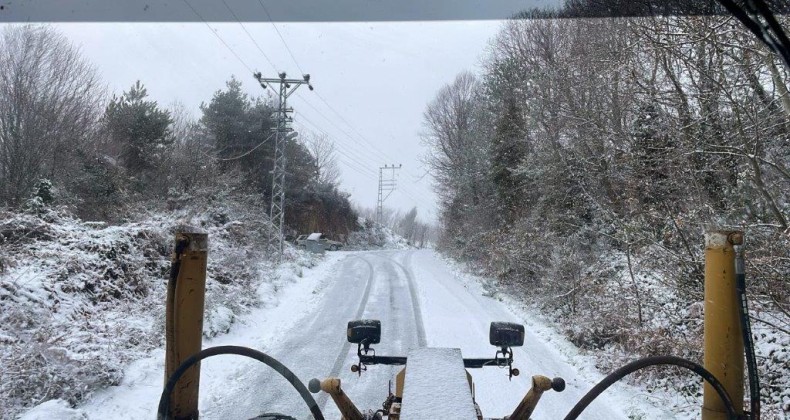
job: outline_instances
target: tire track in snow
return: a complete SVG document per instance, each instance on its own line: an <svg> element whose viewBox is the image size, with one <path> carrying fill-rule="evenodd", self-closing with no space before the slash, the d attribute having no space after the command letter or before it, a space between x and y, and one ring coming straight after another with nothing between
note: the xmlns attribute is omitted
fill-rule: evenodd
<svg viewBox="0 0 790 420"><path fill-rule="evenodd" d="M360 319L366 307L375 277L375 273L372 263L361 256L358 256L359 259L367 264L369 271L368 277L363 295L355 315L354 319ZM340 352L336 358L328 376L326 377L338 377L352 344L346 340L341 348ZM317 402L321 408L324 412L328 397L328 393L321 392L317 399Z"/></svg>
<svg viewBox="0 0 790 420"><path fill-rule="evenodd" d="M417 333L417 341L418 347L422 348L427 346L427 341L422 314L413 274L409 268L407 268L411 263L411 258L413 251L409 251L404 258L404 264L399 263L392 257L390 258L393 264L401 269L406 277L411 298L414 317Z"/></svg>

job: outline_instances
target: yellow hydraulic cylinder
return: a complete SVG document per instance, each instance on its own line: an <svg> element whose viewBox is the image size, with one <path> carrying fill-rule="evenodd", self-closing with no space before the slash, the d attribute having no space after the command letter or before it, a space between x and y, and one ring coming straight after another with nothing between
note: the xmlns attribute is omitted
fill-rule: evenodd
<svg viewBox="0 0 790 420"><path fill-rule="evenodd" d="M320 382L320 389L330 395L334 401L344 420L364 420L364 417L359 410L341 388L341 382L339 378L328 378Z"/></svg>
<svg viewBox="0 0 790 420"><path fill-rule="evenodd" d="M185 227L176 233L175 246L167 292L166 315L166 341L165 382L186 359L200 351L202 346L202 337L208 246L208 236L204 233L195 232ZM173 391L168 418L174 420L197 419L200 371L199 363L187 370L177 383Z"/></svg>
<svg viewBox="0 0 790 420"><path fill-rule="evenodd" d="M706 235L705 262L704 349L704 367L708 370L721 382L731 398L738 414L743 414L744 382L744 347L739 319L736 286L734 245L741 245L743 241L743 232L725 231L708 231ZM706 382L704 386L702 420L727 420L727 413L723 402L712 387Z"/></svg>
<svg viewBox="0 0 790 420"><path fill-rule="evenodd" d="M514 411L510 416L506 417L506 420L529 420L539 401L543 393L553 388L553 383L551 378L539 375L532 376L532 386L528 392ZM564 381L562 387L564 390Z"/></svg>

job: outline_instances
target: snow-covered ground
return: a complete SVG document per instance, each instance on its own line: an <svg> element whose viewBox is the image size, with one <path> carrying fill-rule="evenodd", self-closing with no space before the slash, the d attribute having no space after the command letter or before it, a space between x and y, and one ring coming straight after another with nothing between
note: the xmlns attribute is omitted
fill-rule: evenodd
<svg viewBox="0 0 790 420"><path fill-rule="evenodd" d="M559 334L505 302L487 296L481 285L430 250L393 250L328 253L325 261L310 269L283 268L280 277L292 279L282 283L277 303L255 309L237 320L228 333L203 342L205 347L229 344L253 347L274 356L287 366L304 382L314 377L339 376L346 392L361 409L378 409L386 396L388 384L399 368L373 365L360 376L350 371L357 350L344 340L347 321L358 318L373 318L382 320L382 341L375 347L379 355L405 355L410 348L425 346L460 348L464 357L493 357L495 348L488 344L488 326L491 321L513 321L525 323L528 329L525 345L515 351L515 364L523 373L509 381L505 371L497 368L471 369L475 384L476 398L485 416L500 417L510 413L526 392L533 374L563 377L568 385L563 393L546 392L533 417L538 420L563 417L572 406L602 375ZM200 411L203 419L249 418L264 412L280 412L309 419L308 411L295 391L272 371L258 363L231 356L221 356L204 362L202 366ZM120 384L98 392L75 409L54 400L28 412L22 419L67 418L103 418L130 419L153 418L163 381L163 349L157 349L128 367ZM625 384L613 388L587 409L584 419L668 418L673 415L658 408L643 390ZM317 398L328 420L340 415L324 394ZM270 294L270 288L262 288L259 293Z"/></svg>

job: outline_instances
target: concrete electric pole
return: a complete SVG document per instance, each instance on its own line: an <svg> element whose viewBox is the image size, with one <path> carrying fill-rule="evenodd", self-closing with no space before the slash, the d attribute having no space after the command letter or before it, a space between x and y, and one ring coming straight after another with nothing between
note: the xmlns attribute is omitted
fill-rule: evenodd
<svg viewBox="0 0 790 420"><path fill-rule="evenodd" d="M396 177L395 171L401 169L402 165L395 166L394 163L392 166L386 165L384 167L380 167L378 190L378 195L376 213L376 222L380 225L382 224L383 214L383 203L396 188ZM384 178L386 170L388 177Z"/></svg>
<svg viewBox="0 0 790 420"><path fill-rule="evenodd" d="M285 184L286 162L285 152L288 135L293 130L290 126L292 119L289 115L294 110L287 108L287 98L300 86L306 84L311 91L310 74L305 74L302 79L287 79L285 72L280 73L278 78L263 78L260 72L254 73L254 77L264 89L269 88L278 95L278 107L275 112L277 125L273 128L275 139L274 164L272 174L272 191L270 212L269 216L278 240L280 256L282 256L284 244Z"/></svg>

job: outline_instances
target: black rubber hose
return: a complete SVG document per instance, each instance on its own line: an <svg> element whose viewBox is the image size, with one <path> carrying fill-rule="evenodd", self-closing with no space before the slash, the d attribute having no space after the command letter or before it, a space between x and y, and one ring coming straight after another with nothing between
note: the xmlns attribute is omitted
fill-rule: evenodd
<svg viewBox="0 0 790 420"><path fill-rule="evenodd" d="M783 47L787 49L790 48L790 40L784 30L764 0L752 0L753 3L760 15L764 18L770 29L774 31L776 37Z"/></svg>
<svg viewBox="0 0 790 420"><path fill-rule="evenodd" d="M747 365L750 397L750 416L752 420L760 420L760 389L756 358L753 338L751 332L751 325L748 313L748 303L746 293L745 273L743 259L742 255L736 255L736 289L738 297L738 307Z"/></svg>
<svg viewBox="0 0 790 420"><path fill-rule="evenodd" d="M734 16L756 37L772 51L780 55L783 60L787 59L782 52L777 49L779 46L779 41L771 34L764 31L761 23L750 16L745 9L736 4L734 0L717 0Z"/></svg>
<svg viewBox="0 0 790 420"><path fill-rule="evenodd" d="M760 13L769 23L769 28L764 28L762 24L750 16L747 11L740 7L732 0L717 0L762 42L771 50L780 56L785 65L790 67L790 46L780 40L787 37L780 26L773 31L778 33L775 35L766 30L773 26L773 21L767 17L771 15L770 10L765 13Z"/></svg>
<svg viewBox="0 0 790 420"><path fill-rule="evenodd" d="M725 404L727 412L728 418L732 420L738 419L732 400L723 386L710 372L700 365L691 361L675 356L654 356L637 360L626 365L618 369L607 376L590 390L573 408L565 417L565 420L570 420L577 419L590 403L609 387L626 376L634 372L651 366L660 365L673 365L687 369L699 375L711 385Z"/></svg>
<svg viewBox="0 0 790 420"><path fill-rule="evenodd" d="M259 361L269 366L285 378L297 391L309 408L315 420L324 420L324 417L317 403L308 390L295 374L275 359L259 351L250 348L238 346L218 346L205 349L186 359L175 371L168 380L160 397L157 415L157 420L166 420L169 410L170 396L177 382L187 369L203 359L219 355L230 354L248 357Z"/></svg>
<svg viewBox="0 0 790 420"><path fill-rule="evenodd" d="M753 0L745 2L751 9L753 5L757 10L753 12L761 15L767 24L768 25L763 25L762 31L769 34L773 30L773 36L775 44L776 44L774 48L780 57L784 60L786 65L790 67L790 40L768 6L763 0Z"/></svg>

